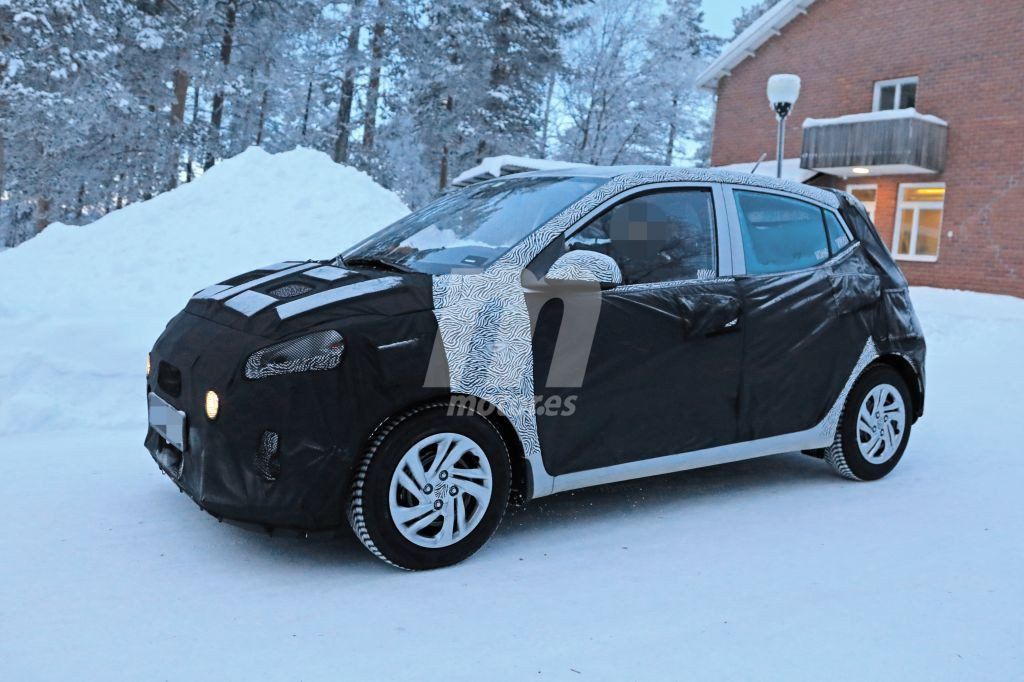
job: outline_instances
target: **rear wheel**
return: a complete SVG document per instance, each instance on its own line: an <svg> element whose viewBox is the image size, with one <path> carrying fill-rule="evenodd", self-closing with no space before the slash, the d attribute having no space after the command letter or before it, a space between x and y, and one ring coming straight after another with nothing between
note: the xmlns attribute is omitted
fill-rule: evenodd
<svg viewBox="0 0 1024 682"><path fill-rule="evenodd" d="M825 459L837 473L853 480L877 480L888 474L900 460L910 437L911 398L906 383L896 370L885 365L874 365L864 372L849 394L833 444L826 450Z"/></svg>
<svg viewBox="0 0 1024 682"><path fill-rule="evenodd" d="M402 568L417 570L443 567L462 561L482 546L497 527L507 505L511 478L509 455L499 432L487 419L458 404L442 402L413 410L385 424L375 436L354 481L349 510L349 522L364 545L380 558Z"/></svg>

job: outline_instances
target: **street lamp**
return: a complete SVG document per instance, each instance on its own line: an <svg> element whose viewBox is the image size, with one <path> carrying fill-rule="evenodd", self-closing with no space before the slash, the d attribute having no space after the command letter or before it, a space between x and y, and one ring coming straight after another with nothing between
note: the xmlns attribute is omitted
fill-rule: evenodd
<svg viewBox="0 0 1024 682"><path fill-rule="evenodd" d="M777 117L778 122L777 143L777 177L781 178L785 132L785 118L789 114L799 95L801 82L799 76L792 74L774 74L767 81L767 96L771 106Z"/></svg>

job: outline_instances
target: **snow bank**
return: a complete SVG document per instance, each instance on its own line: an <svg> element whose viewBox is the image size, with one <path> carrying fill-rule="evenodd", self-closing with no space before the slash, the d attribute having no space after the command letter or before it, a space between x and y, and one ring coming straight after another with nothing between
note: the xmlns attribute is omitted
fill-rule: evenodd
<svg viewBox="0 0 1024 682"><path fill-rule="evenodd" d="M26 430L139 425L145 417L142 396L145 355L164 326L194 292L213 282L266 264L288 259L327 258L408 212L398 197L357 170L333 163L326 155L305 148L275 155L255 147L219 165L194 182L154 198L113 213L84 228L54 223L37 237L0 255L0 433Z"/></svg>

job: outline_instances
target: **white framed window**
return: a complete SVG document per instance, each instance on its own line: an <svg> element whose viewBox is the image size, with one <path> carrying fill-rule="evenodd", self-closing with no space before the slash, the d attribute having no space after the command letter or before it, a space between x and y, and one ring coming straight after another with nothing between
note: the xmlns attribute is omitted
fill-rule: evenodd
<svg viewBox="0 0 1024 682"><path fill-rule="evenodd" d="M877 197L877 184L849 184L845 190L859 200L864 206L873 223L875 220L875 212Z"/></svg>
<svg viewBox="0 0 1024 682"><path fill-rule="evenodd" d="M904 183L899 185L899 190L893 238L893 252L897 259L933 262L937 260L940 240L945 193L945 183Z"/></svg>
<svg viewBox="0 0 1024 682"><path fill-rule="evenodd" d="M918 84L918 78L914 76L899 78L874 82L873 111L879 111L912 108L916 107L916 95Z"/></svg>

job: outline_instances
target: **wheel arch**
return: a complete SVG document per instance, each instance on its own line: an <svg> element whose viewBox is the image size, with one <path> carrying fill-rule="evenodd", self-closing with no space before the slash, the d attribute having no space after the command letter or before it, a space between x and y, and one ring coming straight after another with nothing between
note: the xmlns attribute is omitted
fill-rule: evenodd
<svg viewBox="0 0 1024 682"><path fill-rule="evenodd" d="M906 382L911 394L913 423L923 414L924 400L924 389L920 374L911 360L899 353L886 353L877 357L871 365L881 365L888 366L896 370Z"/></svg>
<svg viewBox="0 0 1024 682"><path fill-rule="evenodd" d="M485 399L470 394L453 392L436 396L408 406L383 422L382 426L398 416L446 401L457 400L461 406L471 411L486 420L497 429L508 451L512 475L510 499L518 505L531 498L531 485L530 469L522 443L512 423L497 406ZM369 437L371 443L379 428Z"/></svg>

